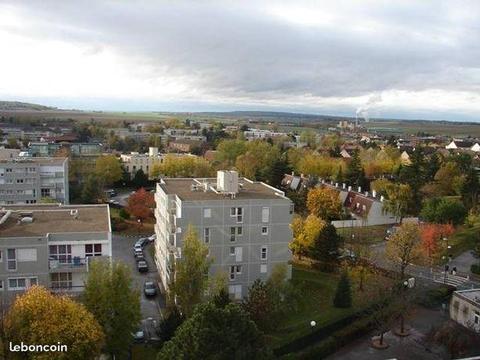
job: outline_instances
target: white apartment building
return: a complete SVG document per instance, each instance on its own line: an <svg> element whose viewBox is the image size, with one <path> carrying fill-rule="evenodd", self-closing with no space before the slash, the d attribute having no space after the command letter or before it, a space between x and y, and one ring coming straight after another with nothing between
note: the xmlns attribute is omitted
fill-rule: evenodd
<svg viewBox="0 0 480 360"><path fill-rule="evenodd" d="M84 290L84 281L89 270L89 265L92 258L101 258L110 259L112 254L110 214L108 205L78 205L39 204L35 205L17 205L0 207L0 296L6 295L9 299L33 285L39 284L53 291L74 292Z"/></svg>
<svg viewBox="0 0 480 360"><path fill-rule="evenodd" d="M14 158L0 160L0 205L27 204L32 204L39 203L42 198L49 198L61 203L69 204L68 158L43 158L21 157Z"/></svg>
<svg viewBox="0 0 480 360"><path fill-rule="evenodd" d="M480 332L480 289L476 289L462 290L456 291L453 293L449 308L450 318L465 327L477 332Z"/></svg>
<svg viewBox="0 0 480 360"><path fill-rule="evenodd" d="M155 245L155 261L162 283L167 291L174 278L174 263L182 260L182 237L190 224L194 227L202 240L209 247L209 255L213 261L209 275L219 272L227 273L229 281L229 292L233 298L240 299L248 293L248 287L258 278L266 280L276 264L287 264L291 257L288 245L292 238L290 226L294 210L292 201L286 197L283 192L264 183L238 177L238 173L234 171L219 171L216 178L163 178L157 185L155 197L156 203L155 215L156 219L155 231L157 238Z"/></svg>
<svg viewBox="0 0 480 360"><path fill-rule="evenodd" d="M149 154L141 154L137 152L133 152L129 154L121 154L121 160L123 165L126 170L130 175L131 178L133 178L138 170L142 170L146 175L150 177L150 173L154 166L162 164L164 160L164 155L158 153L158 148L154 147L149 147Z"/></svg>

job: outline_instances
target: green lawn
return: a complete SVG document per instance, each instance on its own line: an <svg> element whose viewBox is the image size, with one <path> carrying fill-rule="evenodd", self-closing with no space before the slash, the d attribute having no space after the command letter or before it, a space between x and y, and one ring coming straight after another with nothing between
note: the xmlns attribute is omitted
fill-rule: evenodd
<svg viewBox="0 0 480 360"><path fill-rule="evenodd" d="M159 351L159 348L153 346L141 344L135 344L132 348L132 360L155 360Z"/></svg>
<svg viewBox="0 0 480 360"><path fill-rule="evenodd" d="M354 239L353 243L361 242L367 244L371 244L380 242L384 240L386 234L386 230L390 228L393 225L377 225L373 226L358 227L350 228L352 227L345 228L341 228L337 229L338 234L342 235L347 243L351 243L352 235L354 235Z"/></svg>
<svg viewBox="0 0 480 360"><path fill-rule="evenodd" d="M356 294L354 290L354 300L352 308L346 309L335 308L333 305L333 300L339 276L335 274L325 273L310 269L294 265L292 273L292 281L301 291L301 302L298 310L290 313L285 316L276 330L268 335L272 348L278 347L306 334L311 331L310 323L313 319L317 323L317 327L327 325L353 313L366 306L371 300L370 296L365 296L366 293ZM356 288L353 284L351 288Z"/></svg>
<svg viewBox="0 0 480 360"><path fill-rule="evenodd" d="M452 247L448 253L455 257L466 251L473 249L475 244L475 240L479 239L480 235L480 224L477 224L472 227L462 226L448 239L448 245L451 245ZM442 261L446 262L447 260Z"/></svg>

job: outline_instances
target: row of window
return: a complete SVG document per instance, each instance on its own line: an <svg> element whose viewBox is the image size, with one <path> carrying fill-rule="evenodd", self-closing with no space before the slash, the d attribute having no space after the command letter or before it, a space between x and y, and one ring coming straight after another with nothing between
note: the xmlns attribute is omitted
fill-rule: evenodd
<svg viewBox="0 0 480 360"><path fill-rule="evenodd" d="M237 223L242 223L243 221L243 208L241 207L234 207L230 208L230 216L235 218L236 216ZM270 212L270 208L266 207L262 207L262 221L263 223L267 223L269 222ZM204 218L211 218L212 215L211 208L204 208L203 210L203 214Z"/></svg>
<svg viewBox="0 0 480 360"><path fill-rule="evenodd" d="M229 277L230 281L234 281L235 280L237 275L241 275L242 273L242 265L231 265L230 268ZM267 264L260 264L260 273L267 273Z"/></svg>
<svg viewBox="0 0 480 360"><path fill-rule="evenodd" d="M230 227L230 242L235 242L237 238L243 235L243 227L239 226L235 227ZM205 226L204 231L204 242L206 243L210 243L211 229ZM268 235L268 226L262 226L261 229L261 234L264 235Z"/></svg>
<svg viewBox="0 0 480 360"><path fill-rule="evenodd" d="M7 281L8 286L8 290L23 290L27 289L27 288L38 284L38 280L37 277L27 277L25 278L9 278ZM2 280L0 280L0 291L4 290L4 284Z"/></svg>
<svg viewBox="0 0 480 360"><path fill-rule="evenodd" d="M12 168L5 168L5 172L8 173L13 173L11 172L19 173L36 172L36 168L32 167L28 168L16 168L14 172Z"/></svg>
<svg viewBox="0 0 480 360"><path fill-rule="evenodd" d="M232 246L231 248L230 246L230 255L233 256L237 256L242 253L242 248L240 247L236 247ZM262 246L260 252L260 256L261 260L267 260L268 253L268 249L267 246Z"/></svg>

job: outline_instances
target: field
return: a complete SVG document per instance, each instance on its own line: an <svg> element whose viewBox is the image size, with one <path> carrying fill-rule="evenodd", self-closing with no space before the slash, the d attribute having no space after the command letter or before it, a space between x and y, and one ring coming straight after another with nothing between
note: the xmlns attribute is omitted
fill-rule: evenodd
<svg viewBox="0 0 480 360"><path fill-rule="evenodd" d="M373 226L358 227L350 228L352 227L345 228L341 228L337 229L338 234L344 237L346 243L353 244L358 243L367 244L371 244L380 242L384 241L386 234L387 229L388 229L393 225L377 225ZM353 240L351 240L353 235L354 235Z"/></svg>

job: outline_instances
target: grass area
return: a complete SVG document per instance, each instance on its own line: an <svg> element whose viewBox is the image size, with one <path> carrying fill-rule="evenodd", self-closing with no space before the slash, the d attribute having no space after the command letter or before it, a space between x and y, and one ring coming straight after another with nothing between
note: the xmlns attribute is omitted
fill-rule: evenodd
<svg viewBox="0 0 480 360"><path fill-rule="evenodd" d="M159 348L143 344L135 344L132 348L132 355L131 359L134 360L156 360L157 356L158 351L159 353Z"/></svg>
<svg viewBox="0 0 480 360"><path fill-rule="evenodd" d="M353 306L347 309L335 308L333 305L333 300L336 290L339 275L335 274L325 273L297 265L294 265L292 272L292 282L298 288L301 293L301 299L299 307L296 312L291 312L285 316L275 331L268 335L272 347L278 347L307 334L311 331L310 322L315 319L318 327L327 325L351 314L367 306L373 300L371 296L365 295L369 293L367 288L362 292L357 291L356 283L352 283L353 297Z"/></svg>
<svg viewBox="0 0 480 360"><path fill-rule="evenodd" d="M155 218L150 218L145 221L140 225L133 219L123 219L120 215L120 209L110 207L110 215L112 222L112 226L114 226L114 230L123 234L132 235L150 235L154 233Z"/></svg>
<svg viewBox="0 0 480 360"><path fill-rule="evenodd" d="M448 245L453 246L448 253L451 254L454 258L464 252L473 249L476 241L480 238L480 224L476 224L471 227L463 226L459 227L457 231L448 239ZM444 262L447 262L446 258Z"/></svg>
<svg viewBox="0 0 480 360"><path fill-rule="evenodd" d="M341 228L337 229L338 234L344 237L346 243L351 243L352 233L355 237L353 242L356 243L361 242L367 244L371 244L381 242L384 240L386 234L386 230L390 228L393 225L374 225L376 226L355 227Z"/></svg>

